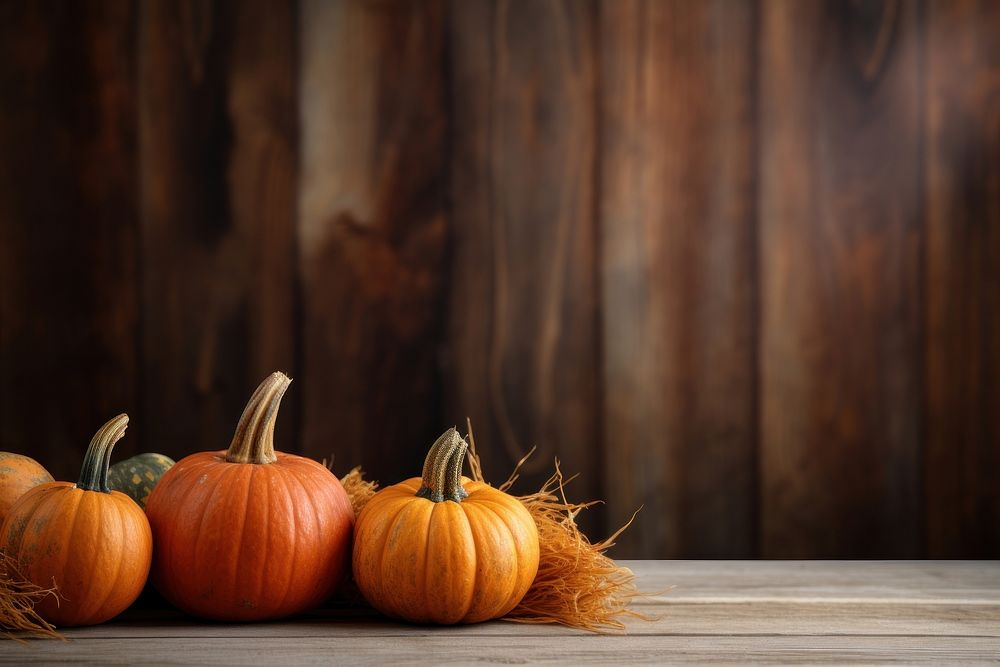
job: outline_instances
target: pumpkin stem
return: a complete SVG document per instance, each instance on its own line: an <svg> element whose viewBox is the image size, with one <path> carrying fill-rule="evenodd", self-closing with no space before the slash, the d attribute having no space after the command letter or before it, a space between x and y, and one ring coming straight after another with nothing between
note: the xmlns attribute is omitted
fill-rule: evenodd
<svg viewBox="0 0 1000 667"><path fill-rule="evenodd" d="M292 380L280 372L274 372L262 382L252 396L244 409L225 459L229 462L238 463L268 464L276 461L273 438L275 421L281 399Z"/></svg>
<svg viewBox="0 0 1000 667"><path fill-rule="evenodd" d="M468 496L461 482L464 459L468 445L453 426L437 439L428 452L423 468L422 485L415 495L437 502L448 500L460 502Z"/></svg>
<svg viewBox="0 0 1000 667"><path fill-rule="evenodd" d="M85 455L80 474L76 487L84 490L99 491L106 493L110 493L108 482L108 469L113 447L123 436L127 427L129 419L126 414L120 414L103 425L92 438Z"/></svg>

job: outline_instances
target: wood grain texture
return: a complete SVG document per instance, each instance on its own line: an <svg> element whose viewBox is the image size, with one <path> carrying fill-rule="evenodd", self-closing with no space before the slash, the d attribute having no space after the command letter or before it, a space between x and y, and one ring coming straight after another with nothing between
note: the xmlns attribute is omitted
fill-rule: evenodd
<svg viewBox="0 0 1000 667"><path fill-rule="evenodd" d="M141 131L142 291L142 385L143 447L177 457L191 452L227 448L244 404L260 380L275 369L297 374L294 356L296 127L294 14L290 4L265 1L185 3L150 1L141 4L139 54L139 119ZM295 450L295 391L290 392L278 425L278 448Z"/></svg>
<svg viewBox="0 0 1000 667"><path fill-rule="evenodd" d="M565 472L582 476L569 489L574 498L588 500L600 496L597 285L595 238L596 120L596 6L589 2L512 3L479 1L452 3L450 41L451 187L453 234L445 383L448 424L471 418L487 478L499 484L533 445L539 449L527 463L515 491L532 492L552 471L553 457L560 457Z"/></svg>
<svg viewBox="0 0 1000 667"><path fill-rule="evenodd" d="M301 6L301 61L302 175L299 192L300 279L302 283L302 349L304 397L303 451L317 458L335 454L338 473L361 463L370 477L390 483L418 474L428 447L445 428L440 418L437 350L443 325L443 293L447 236L444 196L446 114L444 84L444 3L439 1L391 3L306 0Z"/></svg>
<svg viewBox="0 0 1000 667"><path fill-rule="evenodd" d="M1000 286L1000 5L980 2L930 2L927 7L927 256L927 417L926 496L928 551L934 557L996 556L1000 551Z"/></svg>
<svg viewBox="0 0 1000 667"><path fill-rule="evenodd" d="M747 3L717 2L698 3L635 1L602 4L601 181L601 244L605 489L619 520L640 505L644 507L634 525L619 541L623 553L702 556L752 554L756 551L755 349L754 324L755 275L753 142L754 116L754 8Z"/></svg>
<svg viewBox="0 0 1000 667"><path fill-rule="evenodd" d="M993 662L1000 647L1000 564L993 562L843 562L627 561L643 590L673 589L637 602L637 608L654 620L628 619L626 636L600 636L556 626L523 625L498 621L467 626L435 627L398 623L379 616L373 610L337 604L290 621L249 624L204 624L167 609L134 610L108 624L65 631L72 642L34 642L26 646L8 644L0 655L0 663L101 661L119 665L140 651L152 663L230 664L244 662L329 663L331 654L354 665L412 661L415 652L432 652L437 663L571 662L575 664L695 663L806 662L896 663Z"/></svg>
<svg viewBox="0 0 1000 667"><path fill-rule="evenodd" d="M129 2L99 1L86 4L53 2L0 3L0 263L0 449L27 453L42 461L56 478L75 480L90 437L112 415L137 410L137 281L136 126L134 102L134 6ZM116 449L117 457L136 452L136 436L132 430Z"/></svg>
<svg viewBox="0 0 1000 667"><path fill-rule="evenodd" d="M717 635L719 627L727 627L726 635L834 636L943 638L942 643L955 636L998 637L996 626L1000 608L995 601L985 604L885 603L852 599L848 602L786 599L781 601L693 601L689 597L681 601L638 605L637 610L652 617L652 621L626 620L628 638L639 638ZM506 637L514 644L526 639L547 638L557 644L564 644L569 636L585 636L555 625L524 626L505 622L485 623L466 630L433 628L404 624L353 609L320 609L292 622L243 625L200 624L168 609L140 613L131 611L118 621L81 631L69 630L70 639L130 640L140 635L164 646L187 639L214 640L217 645L264 637L293 644L300 639L317 638L401 641L430 640L443 634L471 639Z"/></svg>
<svg viewBox="0 0 1000 667"><path fill-rule="evenodd" d="M774 664L832 663L871 664L948 664L993 665L1000 643L993 637L949 637L945 642L939 637L877 637L659 636L653 637L575 636L554 644L551 637L480 637L473 634L459 635L437 634L414 641L397 635L393 640L319 636L282 642L282 637L250 637L237 643L193 638L166 641L114 639L88 641L85 654L77 644L51 643L46 647L46 664L80 664L127 665L135 663L128 651L139 651L158 656L158 665L209 665L266 664L329 665L332 655L350 657L351 664L376 666L409 662L417 652L436 655L438 664L497 664L560 663L604 665L616 663L661 665L667 655L671 664L728 664L743 665L754 662ZM10 654L0 655L0 664L23 664L30 660L30 647L15 646Z"/></svg>
<svg viewBox="0 0 1000 667"><path fill-rule="evenodd" d="M922 219L920 35L916 2L845 3L827 2L791 3L774 1L763 4L761 41L760 146L761 388L762 554L768 556L911 556L921 553L922 395L921 253L923 245Z"/></svg>

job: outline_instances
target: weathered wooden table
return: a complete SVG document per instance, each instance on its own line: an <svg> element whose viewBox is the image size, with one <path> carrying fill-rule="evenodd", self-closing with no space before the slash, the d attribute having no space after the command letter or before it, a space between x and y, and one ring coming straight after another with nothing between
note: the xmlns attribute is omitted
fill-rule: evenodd
<svg viewBox="0 0 1000 667"><path fill-rule="evenodd" d="M423 627L390 622L368 611L332 607L288 622L238 625L200 623L163 609L136 609L102 626L65 631L71 641L0 642L0 663L203 664L389 664L419 661L425 663L520 663L541 662L623 664L676 662L862 662L943 663L961 661L1000 665L1000 562L858 562L634 561L627 564L638 574L643 590L670 590L638 603L639 611L659 617L654 622L629 621L627 635L597 635L557 627L495 622L463 627Z"/></svg>

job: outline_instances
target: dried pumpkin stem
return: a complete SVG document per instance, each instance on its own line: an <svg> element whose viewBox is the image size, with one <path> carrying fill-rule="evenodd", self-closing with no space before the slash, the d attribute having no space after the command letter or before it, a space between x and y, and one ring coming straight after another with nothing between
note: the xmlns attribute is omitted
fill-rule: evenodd
<svg viewBox="0 0 1000 667"><path fill-rule="evenodd" d="M459 503L468 496L461 482L463 462L468 445L455 428L451 428L435 441L428 453L423 468L422 485L415 495L437 502L448 500Z"/></svg>
<svg viewBox="0 0 1000 667"><path fill-rule="evenodd" d="M225 458L227 462L240 463L269 464L277 460L273 443L274 426L280 402L292 379L280 372L274 372L261 383L246 405Z"/></svg>
<svg viewBox="0 0 1000 667"><path fill-rule="evenodd" d="M109 421L99 429L90 442L81 468L81 472L76 486L81 489L109 493L110 489L108 483L108 469L112 450L114 446L123 436L127 427L129 419L126 414L120 414Z"/></svg>

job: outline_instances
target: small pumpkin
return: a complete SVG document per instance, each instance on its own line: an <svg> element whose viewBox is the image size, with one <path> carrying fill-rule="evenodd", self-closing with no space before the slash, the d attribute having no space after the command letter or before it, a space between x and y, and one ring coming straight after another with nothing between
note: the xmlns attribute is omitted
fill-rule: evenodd
<svg viewBox="0 0 1000 667"><path fill-rule="evenodd" d="M539 562L539 541L535 521L519 500L482 482L473 481L461 475L468 443L452 428L435 441L426 458L422 478L412 478L376 493L358 516L353 554L353 568L356 584L370 604L388 616L412 621L444 624L473 623L503 616L516 606L534 581Z"/></svg>
<svg viewBox="0 0 1000 667"><path fill-rule="evenodd" d="M108 478L110 487L126 494L144 508L153 489L165 472L176 463L172 459L164 455L156 453L142 453L114 464L109 469Z"/></svg>
<svg viewBox="0 0 1000 667"><path fill-rule="evenodd" d="M0 452L0 523L2 523L7 513L14 502L31 489L41 484L54 481L50 473L36 461L30 457L8 452Z"/></svg>
<svg viewBox="0 0 1000 667"><path fill-rule="evenodd" d="M228 451L202 452L181 459L163 475L150 496L146 509L158 548L151 578L156 588L170 602L189 614L217 620L242 621L278 618L306 611L327 599L341 580L349 559L354 516L347 494L331 471L316 461L274 450L273 432L280 401L291 380L282 373L274 373L261 384L245 408Z"/></svg>
<svg viewBox="0 0 1000 667"><path fill-rule="evenodd" d="M95 435L86 452L78 482L52 482L35 487L14 503L0 529L0 548L18 563L20 573L31 583L43 588L57 587L59 596L46 596L38 602L35 611L45 620L58 626L90 625L108 620L126 609L140 594L148 576L152 557L152 538L149 524L141 508L129 497L108 487L107 474L112 447L123 436L129 419L123 414L109 421Z"/></svg>

